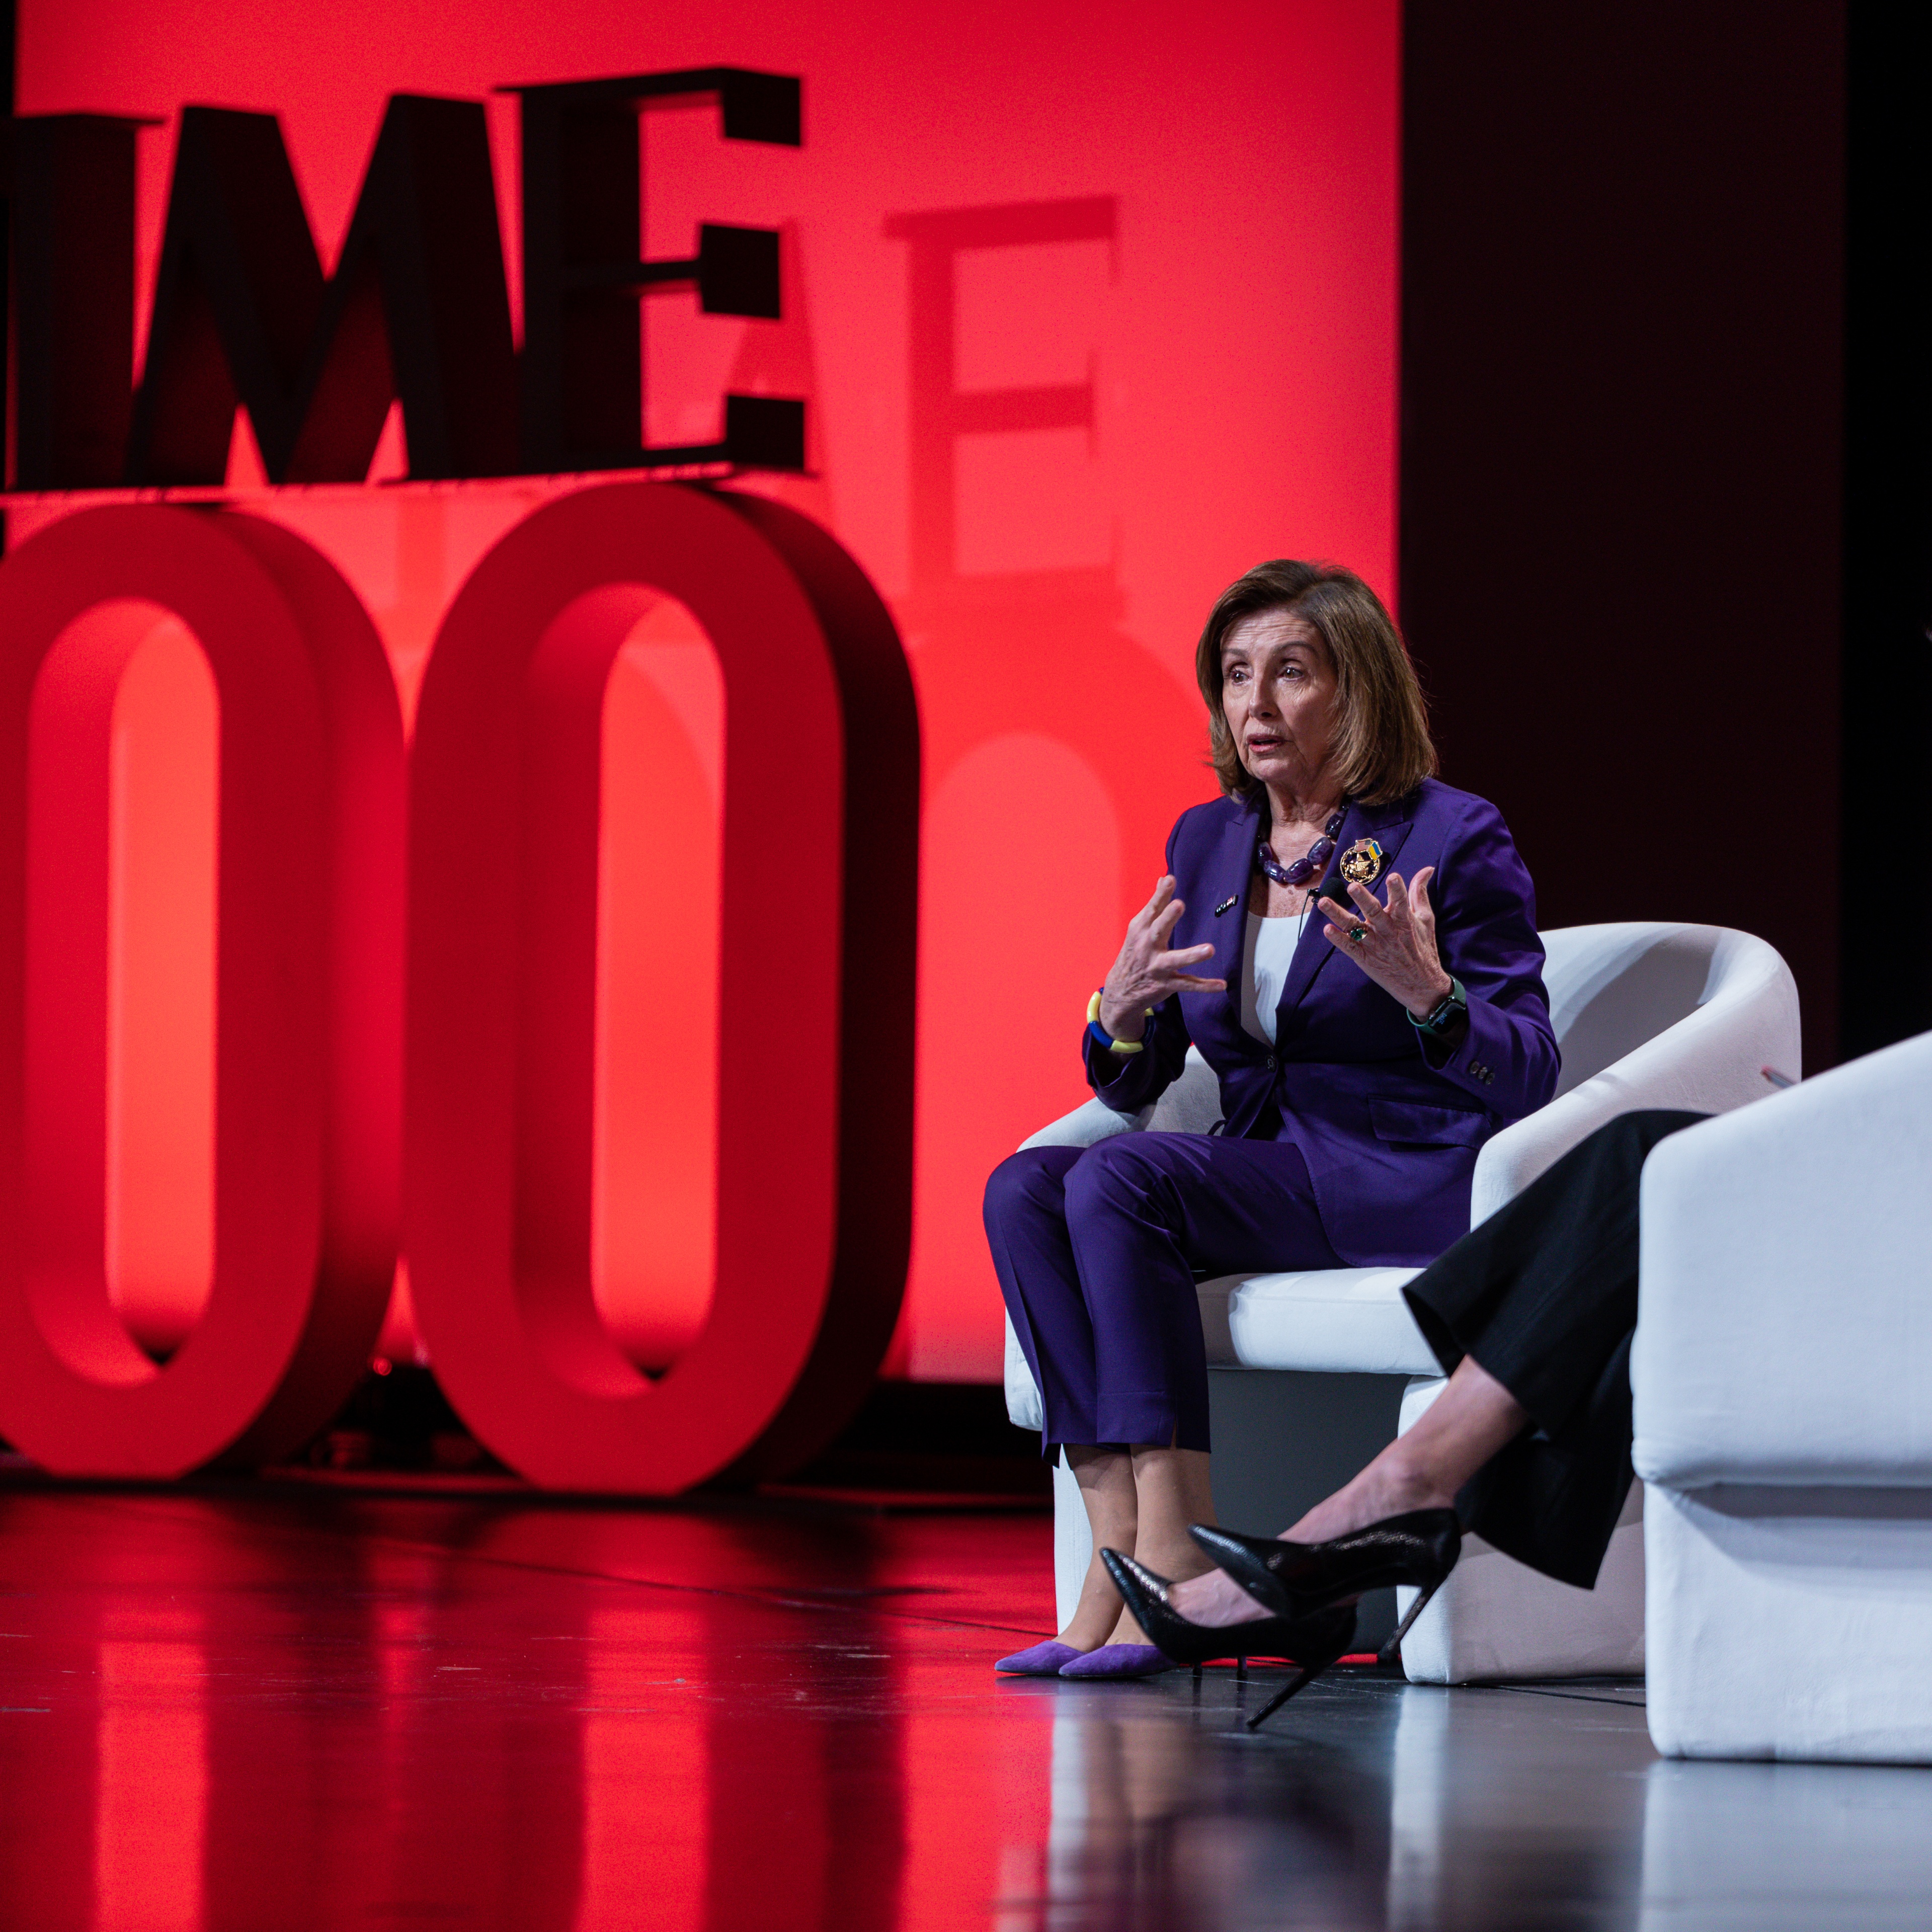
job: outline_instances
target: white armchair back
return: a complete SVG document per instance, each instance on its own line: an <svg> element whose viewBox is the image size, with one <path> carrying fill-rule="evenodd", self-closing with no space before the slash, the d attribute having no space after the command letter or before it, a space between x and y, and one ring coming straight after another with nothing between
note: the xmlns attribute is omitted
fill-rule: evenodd
<svg viewBox="0 0 1932 1932"><path fill-rule="evenodd" d="M1671 1108L1719 1114L1771 1093L1760 1070L1768 1064L1796 1078L1801 1071L1798 989L1776 949L1754 935L1725 928L1634 921L1546 932L1546 984L1562 1062L1556 1095L1546 1106L1492 1137L1479 1154L1472 1192L1472 1226L1480 1223L1601 1124L1634 1108Z"/></svg>

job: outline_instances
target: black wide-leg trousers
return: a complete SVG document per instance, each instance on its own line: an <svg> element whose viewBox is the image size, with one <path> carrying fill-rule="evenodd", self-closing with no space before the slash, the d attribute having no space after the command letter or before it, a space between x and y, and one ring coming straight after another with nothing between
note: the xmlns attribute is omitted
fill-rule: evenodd
<svg viewBox="0 0 1932 1932"><path fill-rule="evenodd" d="M1592 1588L1633 1478L1630 1349L1636 1320L1640 1179L1645 1159L1660 1140L1707 1117L1694 1112L1657 1110L1625 1114L1592 1133L1497 1213L1458 1241L1404 1290L1412 1313L1447 1374L1469 1354L1529 1412L1532 1426L1481 1470L1456 1499L1464 1526L1511 1556L1562 1582Z"/></svg>

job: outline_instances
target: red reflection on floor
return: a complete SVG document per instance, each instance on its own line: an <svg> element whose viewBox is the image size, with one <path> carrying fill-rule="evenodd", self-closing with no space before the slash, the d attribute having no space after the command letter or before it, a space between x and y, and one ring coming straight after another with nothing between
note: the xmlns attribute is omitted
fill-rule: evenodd
<svg viewBox="0 0 1932 1932"><path fill-rule="evenodd" d="M1616 1679L1444 1690L1373 1670L1330 1672L1255 1733L1245 1720L1284 1679L1279 1666L1109 1684L995 1678L993 1660L1051 1629L1050 1520L1044 1514L877 1514L763 1497L644 1507L512 1493L430 1496L270 1481L113 1492L0 1480L0 1927L9 1932L310 1932L405 1925L530 1932L1520 1932L1666 1923L1676 1932L1752 1932L1922 1923L1932 1886L1932 1780L1910 1768L1660 1763L1647 1738L1641 1683Z"/></svg>
<svg viewBox="0 0 1932 1932"><path fill-rule="evenodd" d="M747 1504L674 1511L278 1492L0 1493L0 1924L140 1932L424 1922L530 1929L982 1927L1012 1874L1038 1865L1050 1801L1051 1711L1002 1699L991 1659L1050 1626L1049 1521L1044 1515L868 1516Z"/></svg>

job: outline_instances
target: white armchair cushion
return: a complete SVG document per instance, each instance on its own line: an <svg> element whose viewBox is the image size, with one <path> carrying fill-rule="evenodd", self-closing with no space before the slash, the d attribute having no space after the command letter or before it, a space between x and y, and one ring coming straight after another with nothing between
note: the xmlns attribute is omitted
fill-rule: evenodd
<svg viewBox="0 0 1932 1932"><path fill-rule="evenodd" d="M1646 1481L1685 1491L1718 1483L1932 1487L1932 1034L1861 1058L1754 1106L1698 1126L1661 1144L1646 1165L1642 1191L1640 1318L1633 1354L1636 1467Z"/></svg>
<svg viewBox="0 0 1932 1932"><path fill-rule="evenodd" d="M1056 1146L1088 1148L1113 1136L1144 1128L1153 1109L1146 1108L1137 1114L1121 1113L1095 1097L1042 1128L1022 1143L1019 1151Z"/></svg>
<svg viewBox="0 0 1932 1932"><path fill-rule="evenodd" d="M1219 1078L1196 1048L1190 1045L1180 1076L1161 1094L1145 1124L1153 1131L1205 1134L1211 1131L1222 1118Z"/></svg>
<svg viewBox="0 0 1932 1932"><path fill-rule="evenodd" d="M1261 1369L1415 1375L1439 1373L1435 1358L1414 1321L1400 1290L1422 1270L1414 1267L1382 1267L1230 1276L1199 1283L1197 1288L1210 1364Z"/></svg>

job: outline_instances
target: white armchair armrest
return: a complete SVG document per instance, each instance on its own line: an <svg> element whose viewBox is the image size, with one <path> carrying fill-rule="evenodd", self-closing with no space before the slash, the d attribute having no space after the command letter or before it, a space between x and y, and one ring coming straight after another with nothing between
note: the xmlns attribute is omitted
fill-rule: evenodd
<svg viewBox="0 0 1932 1932"><path fill-rule="evenodd" d="M1633 1352L1636 1469L1646 1480L1679 1490L1718 1484L1932 1486L1932 1048L1929 1034L1860 1059L1750 1107L1664 1142L1646 1164L1642 1186L1640 1322Z"/></svg>
<svg viewBox="0 0 1932 1932"><path fill-rule="evenodd" d="M1016 1426L1036 1431L1043 1427L1043 1400L1029 1369L1009 1313L1005 1320L1003 1370L1003 1377L1009 1420Z"/></svg>
<svg viewBox="0 0 1932 1932"><path fill-rule="evenodd" d="M1546 934L1552 1018L1563 1045L1564 1072L1557 1099L1494 1136L1479 1152L1472 1186L1472 1226L1485 1220L1597 1128L1626 1112L1656 1108L1724 1113L1770 1093L1760 1070L1768 1064L1797 1076L1800 1037L1797 988L1776 949L1750 934L1716 928L1624 923L1562 929ZM1690 1012L1658 1030L1660 1016L1683 1010L1688 994L1696 1001Z"/></svg>
<svg viewBox="0 0 1932 1932"><path fill-rule="evenodd" d="M1144 1130L1205 1132L1220 1118L1219 1080L1196 1047L1190 1046L1181 1072L1154 1104L1132 1113L1118 1111L1097 1096L1046 1126L1022 1143L1022 1150L1041 1147L1066 1146L1087 1147L1120 1132Z"/></svg>
<svg viewBox="0 0 1932 1932"><path fill-rule="evenodd" d="M1021 1151L1040 1148L1064 1146L1085 1148L1118 1134L1144 1129L1154 1110L1150 1106L1135 1113L1120 1113L1096 1096L1036 1132L1021 1144Z"/></svg>

